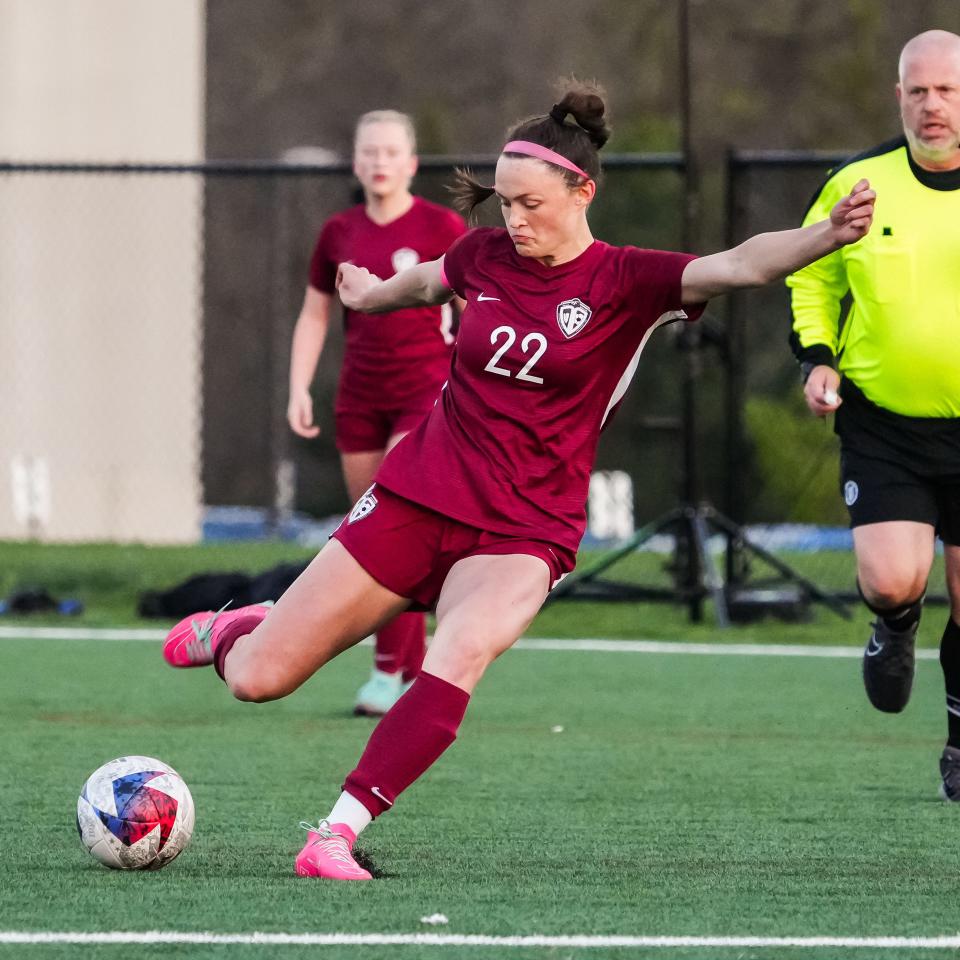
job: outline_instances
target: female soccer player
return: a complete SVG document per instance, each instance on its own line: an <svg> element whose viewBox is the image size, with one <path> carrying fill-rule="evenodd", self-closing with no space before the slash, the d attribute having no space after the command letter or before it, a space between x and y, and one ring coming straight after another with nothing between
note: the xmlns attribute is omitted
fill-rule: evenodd
<svg viewBox="0 0 960 960"><path fill-rule="evenodd" d="M806 228L755 236L733 249L705 257L613 246L593 239L586 216L601 174L598 152L608 138L603 101L597 91L574 87L545 115L519 124L501 153L491 188L460 173L460 194L466 208L496 194L506 227L471 230L442 257L384 281L358 266L340 265L339 296L350 309L374 312L445 301L457 294L467 300L448 384L430 415L385 458L375 481L325 547L272 611L250 606L231 613L198 614L174 628L165 643L169 659L185 666L212 663L237 699L260 701L283 697L373 628L413 604L436 607L437 626L421 673L378 725L327 818L311 830L295 864L298 874L348 880L370 878L351 856L356 836L434 763L454 740L473 689L490 663L513 644L537 613L555 579L572 569L583 528L589 475L601 426L635 370L640 350L656 326L696 318L709 298L735 289L766 284L864 235L871 224L874 196L865 180L833 208L829 219Z"/></svg>
<svg viewBox="0 0 960 960"><path fill-rule="evenodd" d="M409 188L417 166L414 126L408 115L388 110L363 114L356 125L353 169L363 189L365 202L332 217L321 229L311 261L308 286L293 336L290 367L290 394L287 415L290 428L301 437L314 438L320 433L314 421L310 388L327 334L338 265L346 260L385 278L421 262L435 260L467 229L457 213L412 195ZM384 456L434 405L450 367L452 307L445 304L421 306L396 312L386 322L347 308L344 314L346 343L335 406L335 437L348 494L353 502L369 487ZM372 676L357 693L355 711L362 714L383 715L419 671L425 651L425 615L409 611L380 626L377 632Z"/></svg>

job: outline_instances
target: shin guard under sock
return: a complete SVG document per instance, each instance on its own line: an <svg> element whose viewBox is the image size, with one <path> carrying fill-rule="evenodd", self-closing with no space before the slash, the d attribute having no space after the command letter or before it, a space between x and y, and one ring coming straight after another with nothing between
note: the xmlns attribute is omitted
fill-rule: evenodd
<svg viewBox="0 0 960 960"><path fill-rule="evenodd" d="M411 687L385 715L374 730L356 769L348 775L342 789L361 802L374 818L390 808L399 794L421 776L454 741L469 700L469 694L460 688L432 674L421 672Z"/></svg>

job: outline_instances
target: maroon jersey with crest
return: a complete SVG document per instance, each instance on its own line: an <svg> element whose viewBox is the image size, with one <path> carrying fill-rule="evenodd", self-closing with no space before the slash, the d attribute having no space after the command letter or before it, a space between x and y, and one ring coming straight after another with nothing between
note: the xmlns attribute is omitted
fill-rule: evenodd
<svg viewBox="0 0 960 960"><path fill-rule="evenodd" d="M402 409L407 399L438 392L449 372L452 310L449 306L398 310L390 314L372 315L344 310L346 345L337 398L337 410L369 405L382 409ZM362 204L332 216L322 228L310 262L309 282L315 289L333 295L338 264L348 261L366 268L383 280L420 262L438 259L467 228L460 216L453 211L415 196L411 210L390 223L381 226L369 218Z"/></svg>
<svg viewBox="0 0 960 960"><path fill-rule="evenodd" d="M692 255L613 246L597 241L574 260L551 268L518 254L505 229L481 228L466 233L445 255L444 270L449 286L467 301L456 343L449 380L431 414L387 455L376 481L401 496L453 518L490 531L544 540L576 551L586 525L585 504L599 434L607 416L622 397L637 366L643 345L655 327L673 320L697 318L702 310L681 307L681 276Z"/></svg>

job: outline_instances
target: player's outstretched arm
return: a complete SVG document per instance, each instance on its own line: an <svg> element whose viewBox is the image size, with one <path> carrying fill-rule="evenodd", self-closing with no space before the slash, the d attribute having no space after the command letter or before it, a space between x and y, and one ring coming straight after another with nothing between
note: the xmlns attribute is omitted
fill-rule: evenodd
<svg viewBox="0 0 960 960"><path fill-rule="evenodd" d="M865 179L858 182L847 196L840 200L833 208L828 219L802 228L756 235L734 248L692 261L685 269L682 279L682 300L684 304L702 303L712 297L738 289L761 286L782 278L842 247L860 240L870 229L876 195Z"/></svg>
<svg viewBox="0 0 960 960"><path fill-rule="evenodd" d="M428 306L448 302L455 294L442 280L443 257L439 259L419 264L383 281L367 270L348 263L341 264L338 270L336 285L341 300L346 308L368 313L387 312L407 307Z"/></svg>

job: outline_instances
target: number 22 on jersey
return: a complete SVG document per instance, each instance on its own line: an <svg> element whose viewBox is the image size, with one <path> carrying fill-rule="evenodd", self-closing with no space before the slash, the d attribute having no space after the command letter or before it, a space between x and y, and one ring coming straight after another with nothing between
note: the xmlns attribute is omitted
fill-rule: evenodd
<svg viewBox="0 0 960 960"><path fill-rule="evenodd" d="M501 325L491 332L490 343L497 348L493 355L484 368L487 372L506 377L514 377L518 380L543 385L543 378L530 373L545 352L548 344L545 335L533 331L523 338L520 348L524 355L530 357L522 369L516 374L505 368L498 365L506 352L513 346L517 339L517 333L511 326Z"/></svg>

